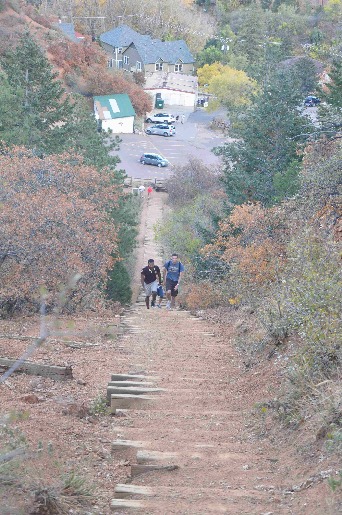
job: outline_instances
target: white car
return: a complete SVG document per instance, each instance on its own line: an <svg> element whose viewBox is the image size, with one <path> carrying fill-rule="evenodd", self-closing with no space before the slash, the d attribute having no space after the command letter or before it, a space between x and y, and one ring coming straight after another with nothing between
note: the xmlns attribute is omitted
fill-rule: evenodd
<svg viewBox="0 0 342 515"><path fill-rule="evenodd" d="M175 118L174 115L167 113L157 113L150 115L146 120L147 123L166 123L171 124L175 122Z"/></svg>

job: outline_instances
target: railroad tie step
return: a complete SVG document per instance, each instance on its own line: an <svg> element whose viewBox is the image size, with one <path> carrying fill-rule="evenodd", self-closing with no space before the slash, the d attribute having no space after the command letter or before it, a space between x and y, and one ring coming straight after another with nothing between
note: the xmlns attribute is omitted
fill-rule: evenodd
<svg viewBox="0 0 342 515"><path fill-rule="evenodd" d="M130 448L145 448L151 443L149 442L144 441L128 440L122 439L118 439L114 441L113 441L111 446L112 450L120 450Z"/></svg>
<svg viewBox="0 0 342 515"><path fill-rule="evenodd" d="M120 387L153 387L154 383L150 381L144 381L146 382L141 381L127 380L122 380L118 381L110 381L107 386Z"/></svg>
<svg viewBox="0 0 342 515"><path fill-rule="evenodd" d="M107 399L109 403L113 395L129 395L138 397L141 396L145 396L149 394L156 393L160 392L165 390L159 388L137 387L127 387L107 386ZM122 407L124 406L119 406Z"/></svg>
<svg viewBox="0 0 342 515"><path fill-rule="evenodd" d="M111 381L156 381L160 379L159 377L153 376L148 376L140 374L111 374Z"/></svg>
<svg viewBox="0 0 342 515"><path fill-rule="evenodd" d="M151 487L138 485L128 484L116 484L114 492L114 498L119 499L127 498L133 496L154 496L155 494L154 490Z"/></svg>
<svg viewBox="0 0 342 515"><path fill-rule="evenodd" d="M138 450L136 458L138 464L145 464L151 462L174 462L171 464L175 464L176 459L180 456L178 452L151 451L143 450Z"/></svg>
<svg viewBox="0 0 342 515"><path fill-rule="evenodd" d="M155 398L151 396L143 395L121 394L111 394L110 399L111 397L110 409L111 413L115 414L117 409L128 409L141 410L148 409L155 400Z"/></svg>
<svg viewBox="0 0 342 515"><path fill-rule="evenodd" d="M145 501L126 499L113 499L111 502L111 510L114 511L132 509L142 509L146 507L146 505Z"/></svg>
<svg viewBox="0 0 342 515"><path fill-rule="evenodd" d="M108 385L107 390L111 390L112 393L122 394L126 394L141 395L162 392L167 390L160 388L133 386L135 387L125 386L122 387L118 386L114 386Z"/></svg>
<svg viewBox="0 0 342 515"><path fill-rule="evenodd" d="M173 465L167 464L163 465L157 464L134 464L132 465L131 466L131 476L132 478L138 475L149 472L154 471L173 471L178 469L180 467L177 465Z"/></svg>

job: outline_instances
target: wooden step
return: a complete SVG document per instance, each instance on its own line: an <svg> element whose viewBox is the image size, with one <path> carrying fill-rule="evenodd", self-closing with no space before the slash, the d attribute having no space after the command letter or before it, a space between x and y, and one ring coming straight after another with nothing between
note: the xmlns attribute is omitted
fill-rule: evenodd
<svg viewBox="0 0 342 515"><path fill-rule="evenodd" d="M232 498L250 498L261 499L268 495L268 492L258 491L253 489L247 490L243 487L234 487L230 485L217 487L185 486L157 486L153 487L137 484L125 483L115 485L114 498L133 498L137 497L141 498L154 496L157 500L177 497L180 499L186 499L187 497L212 499L214 502L218 499L225 501ZM140 481L138 476L137 481Z"/></svg>
<svg viewBox="0 0 342 515"><path fill-rule="evenodd" d="M229 500L227 503L221 502L206 501L205 499L202 499L191 501L167 498L167 508L165 503L160 500L150 499L151 500L116 499L112 499L111 504L111 510L114 512L118 512L122 510L130 510L132 509L141 511L144 514L152 514L165 515L168 513L176 513L199 514L203 515L209 513L234 515L240 513L241 515L241 508L232 506ZM261 512L259 508L258 513Z"/></svg>
<svg viewBox="0 0 342 515"><path fill-rule="evenodd" d="M109 404L113 395L129 395L137 397L141 396L145 396L149 394L156 393L157 393L164 390L157 388L153 388L123 387L123 388L112 386L108 386L107 389L107 399Z"/></svg>
<svg viewBox="0 0 342 515"><path fill-rule="evenodd" d="M138 374L111 374L111 381L156 381L160 378L155 376L150 376Z"/></svg>
<svg viewBox="0 0 342 515"><path fill-rule="evenodd" d="M128 387L153 387L154 383L153 382L133 381L124 380L120 381L109 381L108 386L125 388Z"/></svg>
<svg viewBox="0 0 342 515"><path fill-rule="evenodd" d="M179 456L178 452L151 451L142 450L138 450L136 458L138 464L143 464L157 461L160 462L164 461L171 462L176 465L175 461Z"/></svg>
<svg viewBox="0 0 342 515"><path fill-rule="evenodd" d="M120 450L130 448L146 448L146 444L149 443L145 441L127 440L122 439L118 439L113 442L111 446L112 450Z"/></svg>
<svg viewBox="0 0 342 515"><path fill-rule="evenodd" d="M117 499L121 499L130 497L135 496L155 496L155 491L150 487L138 485L128 484L116 484L114 492L114 497Z"/></svg>
<svg viewBox="0 0 342 515"><path fill-rule="evenodd" d="M161 388L143 387L132 387L126 386L122 387L114 386L108 386L107 388L107 392L110 391L111 393L122 394L141 395L155 393L166 391L166 390Z"/></svg>
<svg viewBox="0 0 342 515"><path fill-rule="evenodd" d="M120 394L111 394L110 409L111 413L116 413L116 409L124 409L145 410L150 408L155 399L154 397L145 395Z"/></svg>

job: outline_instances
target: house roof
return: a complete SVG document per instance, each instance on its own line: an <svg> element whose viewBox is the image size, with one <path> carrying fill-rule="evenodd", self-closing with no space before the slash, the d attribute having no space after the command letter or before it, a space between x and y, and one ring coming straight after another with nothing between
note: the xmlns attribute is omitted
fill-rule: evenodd
<svg viewBox="0 0 342 515"><path fill-rule="evenodd" d="M126 25L121 25L99 36L101 41L115 47L128 47L133 44L137 50L144 64L149 64L154 63L159 59L173 64L180 60L184 63L193 63L194 59L184 40L169 41L163 42L158 39L154 39L147 35L141 35Z"/></svg>
<svg viewBox="0 0 342 515"><path fill-rule="evenodd" d="M159 89L165 89L179 91L189 93L197 93L198 89L198 78L194 76L171 72L161 72L159 73L154 73L146 77L146 81L144 86L144 90Z"/></svg>
<svg viewBox="0 0 342 515"><path fill-rule="evenodd" d="M125 47L129 46L132 42L141 37L141 35L126 25L123 24L104 33L100 35L99 40L103 42L114 47Z"/></svg>
<svg viewBox="0 0 342 515"><path fill-rule="evenodd" d="M157 39L153 39L148 36L143 36L142 38L132 42L130 46L134 45L144 64L149 64L154 63L161 59L166 62L173 64L179 61L186 63L193 63L194 59L184 40L171 41L163 42Z"/></svg>
<svg viewBox="0 0 342 515"><path fill-rule="evenodd" d="M94 106L99 116L99 119L104 120L122 118L128 117L135 116L135 112L131 103L129 96L126 94L115 94L111 95L99 96L94 96Z"/></svg>
<svg viewBox="0 0 342 515"><path fill-rule="evenodd" d="M62 31L68 38L74 42L79 42L80 40L76 35L73 23L60 22L58 23L54 23L53 26L58 29Z"/></svg>

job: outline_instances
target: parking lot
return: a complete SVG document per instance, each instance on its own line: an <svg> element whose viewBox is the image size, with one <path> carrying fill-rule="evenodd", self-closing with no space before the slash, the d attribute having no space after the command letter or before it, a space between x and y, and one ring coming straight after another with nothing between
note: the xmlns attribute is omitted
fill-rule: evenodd
<svg viewBox="0 0 342 515"><path fill-rule="evenodd" d="M184 123L175 122L176 135L169 137L155 135L139 134L123 134L119 136L122 140L119 152L115 152L121 159L120 168L124 169L128 176L135 178L151 179L158 178L168 178L172 172L173 165L185 164L189 156L193 156L204 161L207 164L217 165L220 159L211 152L212 148L223 143L226 139L221 132L213 131L209 129L209 123L216 113L210 114L206 113L202 110L197 110L194 112L185 112L180 108L176 109L166 108L165 111L176 115L181 114L185 115ZM150 152L159 154L170 162L170 166L164 168L148 165L143 165L138 161L144 152ZM145 124L145 128L149 125L150 124Z"/></svg>

